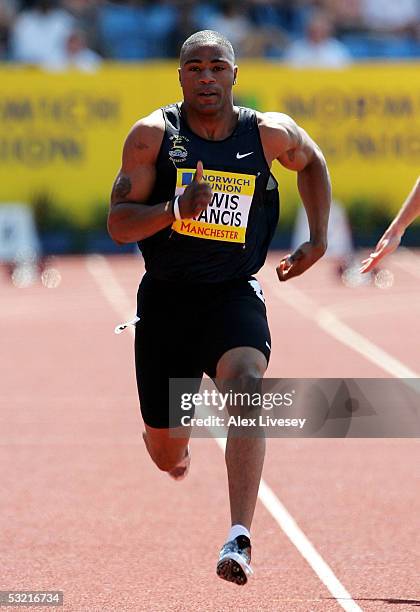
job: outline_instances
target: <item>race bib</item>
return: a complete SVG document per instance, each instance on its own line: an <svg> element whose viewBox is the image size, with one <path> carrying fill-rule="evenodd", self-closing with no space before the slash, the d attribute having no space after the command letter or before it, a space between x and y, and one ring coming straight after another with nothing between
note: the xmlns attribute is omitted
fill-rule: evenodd
<svg viewBox="0 0 420 612"><path fill-rule="evenodd" d="M201 238L228 242L245 243L245 238L251 204L255 189L255 175L242 174L229 172L210 170L212 171L204 171L203 178L210 186L213 192L213 198L207 209L203 211L196 217L173 222L172 229L181 234ZM176 195L181 195L189 184L194 180L195 169L177 168L177 174Z"/></svg>

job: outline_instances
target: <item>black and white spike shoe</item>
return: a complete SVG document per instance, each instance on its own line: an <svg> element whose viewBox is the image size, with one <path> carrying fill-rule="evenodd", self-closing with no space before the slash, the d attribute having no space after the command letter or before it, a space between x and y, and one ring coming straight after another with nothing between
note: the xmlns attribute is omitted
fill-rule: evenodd
<svg viewBox="0 0 420 612"><path fill-rule="evenodd" d="M234 539L225 543L220 552L219 559L216 570L219 577L227 581L232 582L238 585L246 585L248 578L254 573L250 566L251 560L251 546L250 539L244 535L240 535Z"/></svg>

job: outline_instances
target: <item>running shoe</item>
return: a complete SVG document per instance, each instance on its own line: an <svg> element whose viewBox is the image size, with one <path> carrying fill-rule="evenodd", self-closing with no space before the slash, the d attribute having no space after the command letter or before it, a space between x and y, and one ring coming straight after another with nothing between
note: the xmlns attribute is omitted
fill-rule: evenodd
<svg viewBox="0 0 420 612"><path fill-rule="evenodd" d="M219 560L217 566L217 575L221 578L239 585L246 585L248 578L254 573L250 566L251 560L251 546L250 539L244 535L240 535L233 540L226 542L220 551Z"/></svg>

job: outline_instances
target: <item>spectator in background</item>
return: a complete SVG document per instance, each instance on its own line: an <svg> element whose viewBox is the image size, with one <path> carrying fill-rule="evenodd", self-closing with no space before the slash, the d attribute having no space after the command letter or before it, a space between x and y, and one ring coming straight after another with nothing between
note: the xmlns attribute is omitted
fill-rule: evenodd
<svg viewBox="0 0 420 612"><path fill-rule="evenodd" d="M87 46L100 52L98 36L98 12L102 0L61 0L62 7L74 18L76 29L84 32L87 38Z"/></svg>
<svg viewBox="0 0 420 612"><path fill-rule="evenodd" d="M361 15L366 27L381 32L385 32L395 34L401 34L413 32L418 27L420 16L420 5L419 0L363 0L360 5Z"/></svg>
<svg viewBox="0 0 420 612"><path fill-rule="evenodd" d="M160 0L158 3L153 0L148 0L147 22L145 25L149 32L150 40L150 49L151 57L159 57L164 58L170 56L170 36L175 26L177 18L178 10L173 0Z"/></svg>
<svg viewBox="0 0 420 612"><path fill-rule="evenodd" d="M219 32L228 38L240 56L249 56L256 57L263 56L268 42L266 38L264 30L257 27L252 24L246 4L237 0L223 0L219 6L219 12L214 15L210 15L206 21L199 24L202 28Z"/></svg>
<svg viewBox="0 0 420 612"><path fill-rule="evenodd" d="M142 2L119 2L116 0L113 2L105 2L99 7L98 22L100 45L107 57L118 60L127 61L131 61L148 57L147 46L147 35L141 25L145 18L145 11Z"/></svg>
<svg viewBox="0 0 420 612"><path fill-rule="evenodd" d="M10 31L16 12L16 3L12 0L0 0L0 61L7 60L9 57L9 47Z"/></svg>
<svg viewBox="0 0 420 612"><path fill-rule="evenodd" d="M333 36L333 26L329 12L322 10L316 10L312 14L308 21L305 32L305 38L294 41L286 50L284 56L284 60L293 66L303 68L341 68L348 65L351 61L351 55L345 46Z"/></svg>
<svg viewBox="0 0 420 612"><path fill-rule="evenodd" d="M289 0L249 0L249 8L252 21L257 25L262 27L266 27L270 26L290 35L295 36L301 35L304 32L305 18L310 0L296 0L292 2Z"/></svg>
<svg viewBox="0 0 420 612"><path fill-rule="evenodd" d="M333 12L341 39L348 47L355 59L375 58L396 59L414 58L419 56L420 50L419 36L420 32L420 0L324 0Z"/></svg>
<svg viewBox="0 0 420 612"><path fill-rule="evenodd" d="M74 69L86 72L92 72L98 69L102 61L101 55L87 47L87 40L86 33L81 30L75 30L71 32L66 41L64 49L62 54L58 54L43 64L43 68L53 71L62 71L70 69Z"/></svg>
<svg viewBox="0 0 420 612"><path fill-rule="evenodd" d="M169 0L162 0L158 3L148 0L132 0L128 2L118 2L114 0L114 2L106 2L100 6L98 17L98 24L102 45L106 50L106 55L114 59L131 61L169 56L170 44L170 36L174 29L176 23L177 11L174 3Z"/></svg>
<svg viewBox="0 0 420 612"><path fill-rule="evenodd" d="M197 13L196 9L197 5L195 0L186 0L178 6L177 16L173 31L171 32L170 39L170 57L178 57L183 43L192 33L199 29L198 22Z"/></svg>
<svg viewBox="0 0 420 612"><path fill-rule="evenodd" d="M66 42L74 26L74 20L70 14L58 7L53 0L36 0L31 10L24 11L17 16L12 32L12 59L25 63L42 65L63 54Z"/></svg>
<svg viewBox="0 0 420 612"><path fill-rule="evenodd" d="M334 23L336 31L339 35L348 33L361 32L364 28L363 20L361 13L360 0L324 0L323 7L329 12Z"/></svg>
<svg viewBox="0 0 420 612"><path fill-rule="evenodd" d="M63 54L64 46L70 32L75 28L87 34L87 47L111 59L122 61L135 61L176 56L181 42L199 28L213 28L225 33L239 48L241 56L260 57L282 57L286 46L286 60L295 66L340 67L348 63L351 57L362 60L368 58L415 58L420 56L420 0L133 0L0 0L0 61L13 60L41 65ZM333 22L340 41L334 38L332 29ZM287 47L289 40L297 40Z"/></svg>

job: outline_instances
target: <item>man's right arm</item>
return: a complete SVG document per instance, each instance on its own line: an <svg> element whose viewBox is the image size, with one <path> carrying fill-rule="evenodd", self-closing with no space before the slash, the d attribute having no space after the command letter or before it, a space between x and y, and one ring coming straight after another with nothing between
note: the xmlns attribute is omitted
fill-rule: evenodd
<svg viewBox="0 0 420 612"><path fill-rule="evenodd" d="M165 202L152 206L143 204L150 198L156 179L156 160L164 135L164 124L161 111L157 111L137 122L128 135L124 145L122 159L122 166L114 182L111 195L111 203L108 218L108 230L111 237L118 243L123 244L145 239L171 224L174 219L171 206Z"/></svg>
<svg viewBox="0 0 420 612"><path fill-rule="evenodd" d="M163 138L165 129L161 110L154 113L136 123L129 134L124 145L122 165L114 183L111 196L111 203L108 219L108 232L115 242L122 244L142 240L171 225L175 218L172 201L163 202L152 206L143 204L150 198L156 179L156 162ZM203 166L200 160L197 164L194 180L179 198L178 207L179 218L192 218L208 207L212 197L211 187L203 180Z"/></svg>

